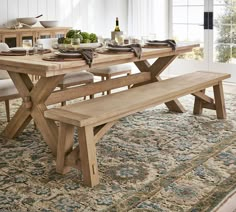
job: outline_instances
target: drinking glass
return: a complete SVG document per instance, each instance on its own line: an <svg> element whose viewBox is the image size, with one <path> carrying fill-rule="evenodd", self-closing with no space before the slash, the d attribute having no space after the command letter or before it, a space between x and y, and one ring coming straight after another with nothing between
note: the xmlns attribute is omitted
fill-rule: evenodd
<svg viewBox="0 0 236 212"><path fill-rule="evenodd" d="M148 39L152 41L155 40L156 40L157 34L153 33L151 33L148 35Z"/></svg>
<svg viewBox="0 0 236 212"><path fill-rule="evenodd" d="M23 40L22 42L22 46L26 51L26 56L30 55L29 54L29 49L32 48L32 40Z"/></svg>
<svg viewBox="0 0 236 212"><path fill-rule="evenodd" d="M78 38L72 38L71 40L71 44L75 51L76 49L77 51L77 47L78 49L80 44L80 39Z"/></svg>
<svg viewBox="0 0 236 212"><path fill-rule="evenodd" d="M149 39L149 37L147 36L141 36L141 45L144 46L145 46L145 45Z"/></svg>

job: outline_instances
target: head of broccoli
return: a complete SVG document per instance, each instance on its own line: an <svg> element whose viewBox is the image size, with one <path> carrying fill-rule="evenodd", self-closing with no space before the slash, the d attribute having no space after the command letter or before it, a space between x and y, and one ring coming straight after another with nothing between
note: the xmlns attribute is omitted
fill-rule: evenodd
<svg viewBox="0 0 236 212"><path fill-rule="evenodd" d="M94 43L98 41L97 35L95 33L91 33L90 35L90 39L92 43Z"/></svg>
<svg viewBox="0 0 236 212"><path fill-rule="evenodd" d="M90 40L90 34L87 32L82 32L80 33L83 38L81 42L83 43L88 43L88 40ZM85 42L85 41L86 41L87 42Z"/></svg>
<svg viewBox="0 0 236 212"><path fill-rule="evenodd" d="M83 43L94 43L98 41L97 35L94 33L82 32L79 30L69 30L66 35L66 38L63 38L66 39L62 41L62 40L59 42L65 43L69 43L69 40L67 38L80 38L80 42Z"/></svg>
<svg viewBox="0 0 236 212"><path fill-rule="evenodd" d="M81 30L72 30L74 29L70 30L66 33L66 37L68 38L72 38L81 32L79 31Z"/></svg>
<svg viewBox="0 0 236 212"><path fill-rule="evenodd" d="M64 37L60 37L59 39L58 37L58 44L63 44L65 39Z"/></svg>
<svg viewBox="0 0 236 212"><path fill-rule="evenodd" d="M63 43L66 44L70 44L71 42L71 38L65 38Z"/></svg>

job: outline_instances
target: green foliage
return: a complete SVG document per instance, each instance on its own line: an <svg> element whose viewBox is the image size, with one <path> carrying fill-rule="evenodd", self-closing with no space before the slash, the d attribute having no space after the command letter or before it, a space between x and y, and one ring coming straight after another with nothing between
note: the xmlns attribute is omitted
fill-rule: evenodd
<svg viewBox="0 0 236 212"><path fill-rule="evenodd" d="M90 34L87 32L81 32L80 34L82 35L83 39L82 38L81 43L88 43L92 42L90 40ZM91 42L89 42L89 41L90 41Z"/></svg>
<svg viewBox="0 0 236 212"><path fill-rule="evenodd" d="M73 38L79 38L81 42L83 39L83 38L81 34L80 33L76 33L78 34L75 34Z"/></svg>
<svg viewBox="0 0 236 212"><path fill-rule="evenodd" d="M90 39L92 43L94 43L98 41L97 35L93 33L90 34Z"/></svg>
<svg viewBox="0 0 236 212"><path fill-rule="evenodd" d="M63 44L65 39L64 37L60 37L59 39L58 37L58 44Z"/></svg>
<svg viewBox="0 0 236 212"><path fill-rule="evenodd" d="M218 17L215 22L214 25L218 32L218 37L216 41L217 44L216 49L217 54L216 57L218 62L227 63L228 61L229 63L232 58L236 58L236 51L234 45L235 43L236 45L236 30L235 26L236 16L236 5L231 3L231 1L227 0L223 1L225 2L227 6L225 7L224 14Z"/></svg>
<svg viewBox="0 0 236 212"><path fill-rule="evenodd" d="M83 39L82 43L91 43L91 40L89 39Z"/></svg>
<svg viewBox="0 0 236 212"><path fill-rule="evenodd" d="M91 34L87 32L81 32L81 30L70 30L66 33L66 37L58 38L58 43L61 44L70 44L71 42L71 38L79 38L81 43L94 43L98 41L97 36L95 33L91 33Z"/></svg>
<svg viewBox="0 0 236 212"><path fill-rule="evenodd" d="M202 60L204 55L203 50L203 48L194 48L192 52L186 53L179 56L177 57L180 59L191 59L198 60Z"/></svg>
<svg viewBox="0 0 236 212"><path fill-rule="evenodd" d="M79 35L80 31L81 30L69 30L66 35L67 38L73 38L77 36L78 33Z"/></svg>
<svg viewBox="0 0 236 212"><path fill-rule="evenodd" d="M71 42L71 38L67 38L67 36L64 40L64 44L70 44Z"/></svg>

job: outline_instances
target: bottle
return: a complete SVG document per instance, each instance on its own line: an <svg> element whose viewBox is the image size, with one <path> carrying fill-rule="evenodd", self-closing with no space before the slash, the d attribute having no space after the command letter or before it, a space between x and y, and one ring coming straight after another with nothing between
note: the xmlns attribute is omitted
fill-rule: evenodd
<svg viewBox="0 0 236 212"><path fill-rule="evenodd" d="M116 18L116 24L114 32L115 31L120 31L119 24L119 20L117 16Z"/></svg>

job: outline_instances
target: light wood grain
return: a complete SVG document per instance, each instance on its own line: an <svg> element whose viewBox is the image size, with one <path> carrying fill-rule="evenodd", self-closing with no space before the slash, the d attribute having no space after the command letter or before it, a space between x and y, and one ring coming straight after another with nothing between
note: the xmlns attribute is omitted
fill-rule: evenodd
<svg viewBox="0 0 236 212"><path fill-rule="evenodd" d="M7 125L5 129L3 130L2 135L8 138L13 138L17 136L22 132L32 119L30 113L31 115L30 111L26 110L24 105L21 105L20 107L15 114L11 120Z"/></svg>
<svg viewBox="0 0 236 212"><path fill-rule="evenodd" d="M198 92L193 94L195 97L193 112L193 114L197 115L201 115L203 110L203 106L204 102L202 101L203 99L199 97L202 96L198 94L201 93L203 96L205 93L205 89L204 89ZM210 103L214 103L212 102L207 102Z"/></svg>
<svg viewBox="0 0 236 212"><path fill-rule="evenodd" d="M84 60L65 62L57 62L43 61L40 56L34 55L30 56L30 60L23 56L14 57L10 56L0 56L0 65L2 69L11 71L16 72L24 73L46 77L54 76L73 72L85 70L89 71L89 67ZM133 53L129 53L125 54L121 54L111 55L99 54L99 57L94 58L92 68L96 68L109 66L118 64L141 61L136 57L135 57ZM171 48L161 49L144 49L143 54L141 60L145 60L153 58L164 57L168 56L177 55L191 51L193 48L199 45L187 45L183 46L179 46L175 52Z"/></svg>
<svg viewBox="0 0 236 212"><path fill-rule="evenodd" d="M226 117L226 113L224 97L223 88L222 82L218 82L220 83L214 86L213 87L215 99L215 103L217 115L217 118L221 119L225 119Z"/></svg>
<svg viewBox="0 0 236 212"><path fill-rule="evenodd" d="M90 125L86 127L82 127L78 129L78 133L80 149L80 155L81 167L83 175L83 180L85 185L92 187L98 184L99 182L98 169L96 155L96 149L94 139L93 129Z"/></svg>
<svg viewBox="0 0 236 212"><path fill-rule="evenodd" d="M159 57L152 65L147 61L143 61L135 62L136 66L140 69L141 72L147 72L151 73L151 78L150 82L145 82L134 85L134 87L135 87L147 84L151 82L161 81L162 80L160 76L160 75L166 68L177 56L178 55L173 55L169 56ZM170 111L183 113L185 110L183 106L181 104L177 99L175 99L169 102L165 102L166 105Z"/></svg>
<svg viewBox="0 0 236 212"><path fill-rule="evenodd" d="M94 137L94 141L96 144L99 140L100 139L104 136L107 131L117 122L115 121L111 121L113 122L106 123L105 125L101 125L103 126L95 133Z"/></svg>
<svg viewBox="0 0 236 212"><path fill-rule="evenodd" d="M57 147L57 151L56 168L57 172L60 173L64 174L70 171L70 167L66 166L65 165L65 158L68 153L72 151L73 144L74 130L74 126L62 123L60 123L59 134Z"/></svg>
<svg viewBox="0 0 236 212"><path fill-rule="evenodd" d="M137 73L139 74L135 74L127 76L111 79L108 81L102 81L90 84L83 86L68 88L65 90L61 91L57 91L51 94L49 98L47 99L46 104L48 105L52 104L59 103L62 101L66 101L77 98L94 94L108 90L118 88L129 85L135 84L137 83L150 81L151 77L150 73Z"/></svg>
<svg viewBox="0 0 236 212"><path fill-rule="evenodd" d="M112 121L124 116L126 116L135 112L140 111L148 107L152 106L178 98L178 97L193 93L211 86L217 85L219 81L223 80L230 77L230 75L226 74L207 72L196 72L194 73L188 74L165 80L155 83L153 83L138 87L125 91L100 98L96 98L92 100L71 105L70 105L57 109L56 114L54 113L54 109L46 111L44 113L47 118L52 118L56 120L82 127L87 125L96 124L98 125Z"/></svg>
<svg viewBox="0 0 236 212"><path fill-rule="evenodd" d="M96 150L95 143L112 127L116 120L149 107L166 102L179 97L189 94L193 94L196 98L194 106L194 114L200 114L203 108L215 109L217 113L217 118L225 118L226 116L223 94L222 80L230 77L229 74L206 72L194 72L196 73L187 74L158 82L151 83L118 93L113 94L84 102L77 103L59 108L45 111L45 117L61 122L60 135L58 146L58 162L57 166L60 173L63 173L65 166L65 152L68 152L72 145L72 130L71 132L72 125L78 126L79 134L79 148L78 148L71 152L67 158L68 164L74 167L80 168L77 164L81 166L84 182L87 185L93 187L99 183L96 156ZM213 99L204 94L205 88L213 86L216 105L213 100Z"/></svg>
<svg viewBox="0 0 236 212"><path fill-rule="evenodd" d="M208 86L219 85L216 79L221 80L229 75L215 75L205 73L208 77L202 76L202 73L193 77L187 77L187 83L181 83L186 81L186 76L181 77L163 82L159 76L174 59L178 55L189 51L200 45L184 45L177 47L176 52L170 48L154 49L144 49L141 61L131 52L123 54L108 55L102 54L94 59L92 68L101 67L131 62L134 62L140 70L140 74L128 76L117 79L106 80L106 81L73 88L67 90L54 92L54 90L63 78L65 74L81 71L85 69L90 70L84 60L65 62L58 62L44 61L38 55L30 56L30 59L24 56L11 57L9 56L0 56L0 68L8 71L15 84L22 98L26 100L27 106L22 105L16 114L4 130L4 135L8 137L14 137L22 132L32 118L35 122L37 127L54 155L59 154L57 170L62 173L67 172L67 167L71 166L82 170L85 185L94 186L99 183L95 144L101 138L117 119L155 105L160 104L165 102L170 110L184 112L182 106L176 98L189 93L194 93ZM80 103L59 108L47 110L46 105L60 102L116 88L125 86L135 85L127 91L113 94ZM79 145L73 150L71 150L72 128L66 125L79 126ZM28 75L32 74L40 77L36 84L32 84ZM59 135L57 126L54 120L58 120L63 123ZM159 58L151 66L146 59ZM218 108L221 108L221 102L218 102ZM217 97L222 92L217 91ZM99 129L94 127L102 125ZM217 110L222 112L222 108ZM58 148L58 141L60 144Z"/></svg>

